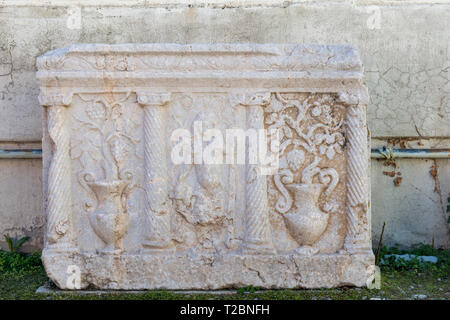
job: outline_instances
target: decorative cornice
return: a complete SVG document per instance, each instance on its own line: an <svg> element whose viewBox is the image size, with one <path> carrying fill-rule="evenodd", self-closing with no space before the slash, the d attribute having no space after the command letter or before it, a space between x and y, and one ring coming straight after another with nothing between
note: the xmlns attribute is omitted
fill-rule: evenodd
<svg viewBox="0 0 450 320"><path fill-rule="evenodd" d="M351 88L355 91L363 85L363 70L357 49L350 45L261 44L173 44L156 43L152 44L80 44L47 52L37 59L37 78L41 86L51 89L57 87L76 89L81 85L86 88L144 88L150 86L156 90L180 91L209 90L216 92L229 92L235 89L247 88L251 91L267 90L271 88L283 89L290 92L337 92Z"/></svg>
<svg viewBox="0 0 450 320"><path fill-rule="evenodd" d="M191 72L206 71L235 72L268 72L272 71L301 72L308 70L337 71L362 71L358 50L350 45L325 45L275 44L161 44L156 43L152 44L118 44L114 45L100 44L81 44L51 51L37 58L38 71L80 71L121 72L134 71L141 72L150 71Z"/></svg>
<svg viewBox="0 0 450 320"><path fill-rule="evenodd" d="M151 105L162 106L166 105L169 102L170 98L170 93L154 93L140 92L136 92L138 105L139 104L143 106Z"/></svg>

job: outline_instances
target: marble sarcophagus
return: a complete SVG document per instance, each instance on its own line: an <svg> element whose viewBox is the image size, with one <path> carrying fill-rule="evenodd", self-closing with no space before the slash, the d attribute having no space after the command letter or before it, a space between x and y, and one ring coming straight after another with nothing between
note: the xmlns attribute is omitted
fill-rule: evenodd
<svg viewBox="0 0 450 320"><path fill-rule="evenodd" d="M370 282L374 272L374 259L371 249L368 164L369 156L366 111L368 96L358 51L350 45L335 46L259 44L128 44L118 45L86 44L51 51L38 58L39 101L43 108L43 129L45 214L47 223L43 261L49 277L62 289L98 288L103 289L214 289L240 287L249 285L265 288L306 288L348 285L364 286Z"/></svg>

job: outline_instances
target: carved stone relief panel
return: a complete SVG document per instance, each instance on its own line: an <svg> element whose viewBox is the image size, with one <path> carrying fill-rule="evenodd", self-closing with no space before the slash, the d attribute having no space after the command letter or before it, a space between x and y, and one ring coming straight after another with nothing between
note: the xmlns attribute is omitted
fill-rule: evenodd
<svg viewBox="0 0 450 320"><path fill-rule="evenodd" d="M216 250L223 250L229 244L226 240L227 230L231 230L233 221L232 215L234 208L230 207L230 198L234 195L229 195L230 187L229 180L230 170L226 165L218 164L203 164L196 158L192 147L188 152L193 162L189 163L175 164L168 158L170 175L169 188L169 195L174 211L174 240L178 248L201 252L216 252ZM194 93L190 94L175 94L169 108L169 132L182 129L189 133L193 140L204 130L213 129L217 130L222 134L228 124L232 123L232 116L224 94L212 94ZM204 150L213 142L209 141L201 141L200 150ZM178 141L168 138L168 145L174 147Z"/></svg>
<svg viewBox="0 0 450 320"><path fill-rule="evenodd" d="M272 102L266 113L265 124L268 129L275 128L280 129L280 168L269 181L269 199L273 204L271 212L272 223L281 226L285 226L279 233L281 240L276 242L279 246L278 250L292 249L300 253L337 252L342 246L345 235L345 184L346 178L345 155L345 106L336 102L336 95L324 93L318 94L307 93L299 94L290 94L274 93L272 97Z"/></svg>
<svg viewBox="0 0 450 320"><path fill-rule="evenodd" d="M102 252L107 252L136 250L141 232L142 217L139 213L143 211L144 203L144 194L143 177L144 173L143 130L143 110L136 102L136 94L129 92L117 94L76 94L73 98L73 102L68 115L71 129L71 146L70 151L72 174L72 192L79 201L73 204L74 211L84 213L74 216L74 228L79 231L78 242L81 250L92 250L96 249Z"/></svg>
<svg viewBox="0 0 450 320"><path fill-rule="evenodd" d="M368 136L365 115L368 98L357 50L350 46L257 45L195 45L144 44L140 45L79 45L50 52L38 59L38 78L41 88L40 102L44 108L44 161L49 164L44 171L47 230L43 260L48 276L62 289L79 289L91 286L103 289L217 289L250 285L267 288L332 287L342 285L366 286L373 274L373 256L370 245L370 217L368 187ZM74 269L80 277L74 280Z"/></svg>

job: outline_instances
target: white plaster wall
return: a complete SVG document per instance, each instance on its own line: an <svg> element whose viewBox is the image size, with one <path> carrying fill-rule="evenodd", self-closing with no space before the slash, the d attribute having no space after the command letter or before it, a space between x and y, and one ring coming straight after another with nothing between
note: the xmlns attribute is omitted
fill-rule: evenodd
<svg viewBox="0 0 450 320"><path fill-rule="evenodd" d="M440 194L449 191L450 171L449 160L424 160L404 159L396 161L397 167L394 172L401 172L401 183L397 186L394 182L394 178L382 173L385 172L393 172L392 167L385 166L383 160L373 160L371 169L372 201L372 226L373 244L377 247L383 223L386 223L382 241L383 244L394 245L401 247L408 247L418 243L432 244L433 240L436 247L448 247L448 232L446 208L448 199ZM438 174L436 179L429 173L433 165L437 167Z"/></svg>
<svg viewBox="0 0 450 320"><path fill-rule="evenodd" d="M328 1L280 1L276 0L260 1L180 1L98 0L94 1L66 0L39 1L35 0L0 0L0 150L3 142L35 142L41 139L41 110L37 100L38 88L35 78L35 58L46 51L76 43L172 42L179 43L205 42L310 43L352 43L360 48L371 97L368 114L372 138L400 137L415 137L444 139L450 135L450 3L446 1L382 1L350 0ZM381 222L386 221L385 243L407 245L417 242L430 242L434 231L436 244L448 246L448 230L446 214L444 210L449 192L449 160L439 160L439 178L443 186L437 196L429 174L429 161L419 160L401 161L405 184L394 188L377 162L372 165L372 211L374 240L378 237ZM19 229L33 225L41 210L36 160L0 162L0 191L0 235L13 225ZM5 167L18 167L33 171L20 182ZM419 191L407 182L422 181ZM40 238L37 230L34 237Z"/></svg>
<svg viewBox="0 0 450 320"><path fill-rule="evenodd" d="M44 221L42 213L42 165L39 159L30 159L12 160L0 159L0 234L2 238L0 242L0 247L6 250L7 246L3 238L5 234L12 237L30 236L31 240L24 245L24 249L30 251L34 250L43 246L43 233Z"/></svg>

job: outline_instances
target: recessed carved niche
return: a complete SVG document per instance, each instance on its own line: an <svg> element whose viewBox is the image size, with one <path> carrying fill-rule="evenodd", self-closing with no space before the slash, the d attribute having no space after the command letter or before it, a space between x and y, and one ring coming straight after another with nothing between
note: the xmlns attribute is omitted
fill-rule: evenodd
<svg viewBox="0 0 450 320"><path fill-rule="evenodd" d="M99 45L73 45L49 52L37 59L40 102L44 111L44 185L47 228L43 260L48 276L62 289L94 287L104 289L218 289L250 285L266 288L308 288L347 285L365 286L373 275L374 261L371 249L368 166L368 134L365 115L368 97L358 52L353 46L265 45L235 44L197 45L153 44ZM227 137L227 130L234 129L277 132L277 166L270 171L262 171L262 165L251 161L251 142L249 137L243 144L244 162L239 162L239 148L225 149L219 156L230 161L207 163L195 153L197 140L203 153L213 142L204 137L208 128ZM178 140L174 138L174 132L192 133L193 149L188 149L191 162L176 163L173 152ZM270 138L266 143L268 150L274 146Z"/></svg>

